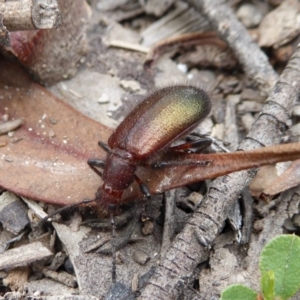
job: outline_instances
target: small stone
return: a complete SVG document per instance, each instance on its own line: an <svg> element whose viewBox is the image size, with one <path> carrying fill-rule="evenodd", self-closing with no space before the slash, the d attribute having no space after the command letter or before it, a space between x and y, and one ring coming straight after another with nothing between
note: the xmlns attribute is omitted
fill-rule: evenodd
<svg viewBox="0 0 300 300"><path fill-rule="evenodd" d="M121 80L120 83L121 87L128 91L132 92L136 92L140 91L141 87L139 82L132 80Z"/></svg>
<svg viewBox="0 0 300 300"><path fill-rule="evenodd" d="M109 95L107 93L103 93L98 100L98 103L102 104L109 103Z"/></svg>
<svg viewBox="0 0 300 300"><path fill-rule="evenodd" d="M145 222L144 223L142 230L143 235L149 235L153 233L154 227L154 223L151 221L149 220Z"/></svg>
<svg viewBox="0 0 300 300"><path fill-rule="evenodd" d="M288 218L284 221L283 226L284 228L289 231L293 232L297 230L297 228L295 227L291 218Z"/></svg>
<svg viewBox="0 0 300 300"><path fill-rule="evenodd" d="M193 202L193 206L196 207L199 205L203 198L203 195L197 192L192 192L187 198L187 200L191 202L192 204Z"/></svg>
<svg viewBox="0 0 300 300"><path fill-rule="evenodd" d="M255 6L251 4L244 4L238 9L237 14L237 16L240 20L247 28L251 28L255 27L259 25L263 17L263 16L259 9Z"/></svg>
<svg viewBox="0 0 300 300"><path fill-rule="evenodd" d="M143 265L150 260L150 258L144 251L138 250L134 252L133 257L134 261L140 264L141 265Z"/></svg>
<svg viewBox="0 0 300 300"><path fill-rule="evenodd" d="M299 229L300 227L300 214L294 214L292 218L293 224L293 225Z"/></svg>
<svg viewBox="0 0 300 300"><path fill-rule="evenodd" d="M220 123L222 124L217 124L213 127L212 131L211 136L217 139L222 140L224 139L224 124Z"/></svg>
<svg viewBox="0 0 300 300"><path fill-rule="evenodd" d="M299 123L295 125L291 128L292 135L295 137L298 137L299 140L300 134L300 123Z"/></svg>
<svg viewBox="0 0 300 300"><path fill-rule="evenodd" d="M243 114L249 112L260 112L262 108L262 104L255 101L243 101L242 103L237 106L237 111L239 114Z"/></svg>
<svg viewBox="0 0 300 300"><path fill-rule="evenodd" d="M300 116L300 105L296 105L296 107L295 105L292 111L292 115L298 117Z"/></svg>
<svg viewBox="0 0 300 300"><path fill-rule="evenodd" d="M177 67L182 73L186 74L188 70L188 68L186 64L179 63L177 66Z"/></svg>
<svg viewBox="0 0 300 300"><path fill-rule="evenodd" d="M245 113L242 117L241 119L244 127L245 128L247 132L249 132L255 119L252 115L251 113Z"/></svg>

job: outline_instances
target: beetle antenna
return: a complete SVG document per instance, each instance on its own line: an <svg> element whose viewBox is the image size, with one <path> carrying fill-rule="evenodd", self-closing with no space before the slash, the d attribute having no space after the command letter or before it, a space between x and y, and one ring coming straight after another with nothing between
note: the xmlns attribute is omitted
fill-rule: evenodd
<svg viewBox="0 0 300 300"><path fill-rule="evenodd" d="M56 210L50 214L45 217L41 219L37 226L40 227L42 227L45 223L48 220L52 218L56 215L60 213L65 211L83 204L87 204L95 201L96 200L85 199L78 203L77 203L62 207Z"/></svg>

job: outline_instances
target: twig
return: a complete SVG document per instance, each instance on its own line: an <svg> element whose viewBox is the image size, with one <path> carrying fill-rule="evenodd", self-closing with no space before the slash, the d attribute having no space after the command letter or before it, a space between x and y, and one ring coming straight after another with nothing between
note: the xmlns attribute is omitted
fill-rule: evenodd
<svg viewBox="0 0 300 300"><path fill-rule="evenodd" d="M148 53L149 51L149 47L143 46L144 45L135 44L123 41L113 40L109 42L109 46L112 47L121 48L129 50L131 50L144 53Z"/></svg>
<svg viewBox="0 0 300 300"><path fill-rule="evenodd" d="M207 17L212 25L219 34L228 44L234 52L239 61L243 67L245 72L250 79L252 79L263 92L268 93L277 81L278 76L270 65L267 57L253 40L243 25L238 20L231 8L222 0L186 0L202 14L204 13Z"/></svg>
<svg viewBox="0 0 300 300"><path fill-rule="evenodd" d="M150 280L139 299L176 299L187 280L192 274L197 265L206 260L208 248L206 247L215 239L222 229L227 216L228 211L243 189L256 174L256 170L248 170L223 176L217 179L210 185L208 193L204 198L200 206L193 215L184 229L175 239L173 245L166 254L164 259L157 268L154 275ZM240 148L242 150L258 148L266 145L277 144L281 142L281 138L288 127L290 122L290 116L293 105L298 99L300 92L300 46L299 46L280 78L272 90L262 111L258 117L246 139L241 143Z"/></svg>
<svg viewBox="0 0 300 300"><path fill-rule="evenodd" d="M0 3L0 13L3 17L3 24L8 31L28 30L41 29L46 29L55 28L59 26L61 21L61 17L57 2L56 0L24 0L20 1L8 1Z"/></svg>

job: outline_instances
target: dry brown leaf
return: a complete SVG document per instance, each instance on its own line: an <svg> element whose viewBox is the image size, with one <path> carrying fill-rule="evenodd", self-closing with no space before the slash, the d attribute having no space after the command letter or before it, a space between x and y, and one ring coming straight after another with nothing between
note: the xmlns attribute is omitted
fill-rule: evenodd
<svg viewBox="0 0 300 300"><path fill-rule="evenodd" d="M6 146L0 148L0 165L1 171L0 185L5 188L18 194L34 199L52 203L65 204L77 202L87 197L93 198L100 183L99 177L90 170L86 163L88 158L95 157L104 158L105 154L97 145L98 140L107 140L112 130L84 116L66 104L60 101L45 89L35 83L15 64L6 62L2 59L0 63L0 93L2 97L0 111L0 115L8 114L9 120L23 118L24 124L21 128L15 131L13 137L5 136L0 136L0 141L4 141Z"/></svg>
<svg viewBox="0 0 300 300"><path fill-rule="evenodd" d="M273 165L268 165L260 168L256 175L250 183L249 186L250 191L252 196L258 198L261 194L262 192L265 188L267 186L276 179L278 178L276 167Z"/></svg>
<svg viewBox="0 0 300 300"><path fill-rule="evenodd" d="M300 184L300 160L295 160L285 172L278 177L268 185L267 185L263 191L263 195L264 194L268 196L272 196L296 186Z"/></svg>

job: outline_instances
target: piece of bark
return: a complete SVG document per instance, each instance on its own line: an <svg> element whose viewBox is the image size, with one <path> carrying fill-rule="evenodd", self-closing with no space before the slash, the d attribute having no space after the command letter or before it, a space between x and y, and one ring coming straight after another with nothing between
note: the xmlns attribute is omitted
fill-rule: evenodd
<svg viewBox="0 0 300 300"><path fill-rule="evenodd" d="M60 272L53 271L48 268L44 268L42 272L43 272L43 275L54 280L62 283L69 287L75 288L76 286L77 288L77 284L75 276L71 275L64 271L60 271Z"/></svg>
<svg viewBox="0 0 300 300"><path fill-rule="evenodd" d="M29 220L27 216L27 210L25 206L18 197L13 194L9 192L4 192L0 197L0 221L3 227L7 230L15 234L16 235L20 233L28 224Z"/></svg>
<svg viewBox="0 0 300 300"><path fill-rule="evenodd" d="M9 250L1 254L0 259L0 270L9 269L13 268L26 266L31 263L40 261L44 260L48 260L52 257L53 253L40 242L35 242L30 244Z"/></svg>
<svg viewBox="0 0 300 300"><path fill-rule="evenodd" d="M63 265L65 260L66 260L67 256L64 252L57 252L55 256L52 261L50 266L48 266L48 270L55 271L59 270L57 269L59 268Z"/></svg>
<svg viewBox="0 0 300 300"><path fill-rule="evenodd" d="M252 233L253 213L253 199L249 191L249 189L245 189L243 192L241 199L242 205L243 219L242 232L241 230L242 235L241 237L240 244L244 244L249 243L251 234Z"/></svg>
<svg viewBox="0 0 300 300"><path fill-rule="evenodd" d="M62 23L59 29L16 32L11 32L10 37L11 51L17 57L21 64L30 70L36 80L45 85L50 85L73 76L77 71L78 65L82 57L87 50L86 30L90 14L90 9L86 2L82 0L76 2L69 0L58 0L62 16Z"/></svg>
<svg viewBox="0 0 300 300"><path fill-rule="evenodd" d="M236 241L239 243L241 240L242 235L241 230L243 220L242 219L241 207L237 199L233 204L229 210L228 213L227 220L234 233Z"/></svg>
<svg viewBox="0 0 300 300"><path fill-rule="evenodd" d="M23 267L21 267L13 269L9 271L7 277L6 276L3 280L3 284L6 286L8 286L13 290L22 290L25 288L24 287L28 281L28 277L30 276L31 271L29 267L27 266Z"/></svg>
<svg viewBox="0 0 300 300"><path fill-rule="evenodd" d="M278 77L268 62L267 56L262 52L258 46L253 40L243 25L238 20L235 14L229 6L222 0L188 0L187 2L196 8L201 14L205 14L213 26L224 40L225 40L234 52L236 57L239 61L248 77L254 81L254 82L263 92L268 93L275 83Z"/></svg>
<svg viewBox="0 0 300 300"><path fill-rule="evenodd" d="M207 242L207 244L212 243L223 227L225 221L232 203L237 199L241 192L255 174L255 170L248 170L223 176L215 180L209 187L209 191L204 198L201 205L193 215L184 229L175 239L171 248L166 254L164 259L157 268L154 275L149 282L138 299L153 299L176 298L181 291L182 283L191 276L196 266L207 259L208 248L203 244L199 244L198 240ZM287 66L276 85L272 90L262 111L245 140L240 145L240 150L252 149L267 145L279 143L290 123L290 116L292 108L299 96L300 92L300 47L298 47L296 52Z"/></svg>
<svg viewBox="0 0 300 300"><path fill-rule="evenodd" d="M2 230L2 232L0 234L0 254L1 254L7 250L8 246L10 243L15 237L16 236L12 233L8 231L4 230Z"/></svg>
<svg viewBox="0 0 300 300"><path fill-rule="evenodd" d="M56 0L23 0L19 1L7 1L3 3L0 3L0 13L3 17L3 22L6 27L8 31L30 30L41 29L47 29L56 28L60 25L61 21L61 17L59 7Z"/></svg>

